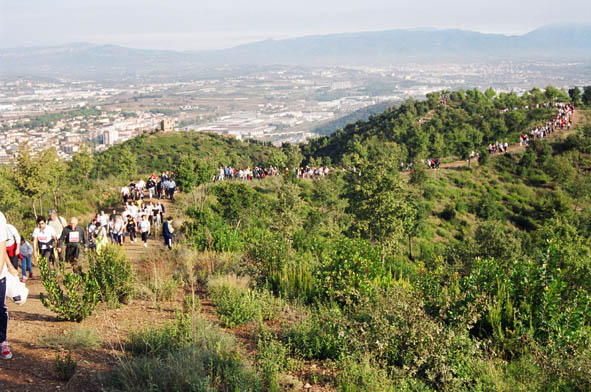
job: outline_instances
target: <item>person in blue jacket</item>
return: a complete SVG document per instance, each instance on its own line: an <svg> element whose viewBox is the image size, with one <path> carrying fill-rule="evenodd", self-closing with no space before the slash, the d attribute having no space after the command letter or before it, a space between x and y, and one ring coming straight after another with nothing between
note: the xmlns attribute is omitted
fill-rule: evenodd
<svg viewBox="0 0 591 392"><path fill-rule="evenodd" d="M173 220L171 216L169 216L166 221L163 225L163 229L162 234L163 232L164 244L169 248L167 249L172 249L172 240L174 229L172 225Z"/></svg>

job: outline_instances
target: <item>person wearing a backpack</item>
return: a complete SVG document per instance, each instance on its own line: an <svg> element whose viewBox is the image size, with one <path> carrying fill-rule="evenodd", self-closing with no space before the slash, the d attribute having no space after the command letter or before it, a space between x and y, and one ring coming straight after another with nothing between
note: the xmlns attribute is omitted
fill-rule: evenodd
<svg viewBox="0 0 591 392"><path fill-rule="evenodd" d="M168 247L169 250L173 249L172 248L172 242L174 229L172 225L173 219L169 216L166 221L163 225L163 230L162 232L164 240L164 245Z"/></svg>
<svg viewBox="0 0 591 392"><path fill-rule="evenodd" d="M8 359L12 358L12 353L9 345L7 341L7 335L8 313L5 301L6 297L6 280L8 274L18 275L18 271L16 271L8 259L8 255L6 249L6 245L8 237L8 231L6 219L3 213L0 211L0 358L4 359Z"/></svg>
<svg viewBox="0 0 591 392"><path fill-rule="evenodd" d="M59 239L64 229L68 225L64 217L58 215L55 209L49 209L49 220L47 221L47 225L53 228L56 234L56 238ZM63 260L63 252L58 252L57 256L61 262ZM54 252L54 257L56 256L55 253L58 250L56 245Z"/></svg>

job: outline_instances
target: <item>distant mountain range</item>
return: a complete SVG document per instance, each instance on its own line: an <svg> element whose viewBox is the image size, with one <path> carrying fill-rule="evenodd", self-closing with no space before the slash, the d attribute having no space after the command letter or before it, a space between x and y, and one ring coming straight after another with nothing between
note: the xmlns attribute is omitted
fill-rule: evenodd
<svg viewBox="0 0 591 392"><path fill-rule="evenodd" d="M163 50L141 50L112 45L98 45L87 43L78 43L60 46L0 49L0 76L18 76L27 75L44 76L115 77L156 74L179 75L191 75L210 71L214 77L219 66L264 66L276 64L295 65L371 65L435 62L464 62L512 60L516 61L535 60L591 60L591 24L561 24L542 27L524 35L485 34L476 32L450 29L446 30L396 30L309 36L283 40L266 40L215 51L183 52Z"/></svg>

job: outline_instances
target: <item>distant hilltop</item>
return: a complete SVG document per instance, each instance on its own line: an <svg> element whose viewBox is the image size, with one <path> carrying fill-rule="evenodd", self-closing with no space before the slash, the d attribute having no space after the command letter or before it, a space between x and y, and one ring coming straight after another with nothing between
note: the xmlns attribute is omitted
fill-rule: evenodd
<svg viewBox="0 0 591 392"><path fill-rule="evenodd" d="M591 24L559 24L542 27L523 35L486 34L477 32L452 29L395 30L308 36L282 40L268 40L237 46L226 50L189 52L132 49L114 45L98 45L87 43L79 43L50 47L39 47L0 49L0 76L46 76L115 77L161 73L180 75L208 71L215 75L211 68L223 65L233 66L301 65L323 66L342 65L374 65L435 62L491 62L508 60L517 61L579 61L591 59Z"/></svg>

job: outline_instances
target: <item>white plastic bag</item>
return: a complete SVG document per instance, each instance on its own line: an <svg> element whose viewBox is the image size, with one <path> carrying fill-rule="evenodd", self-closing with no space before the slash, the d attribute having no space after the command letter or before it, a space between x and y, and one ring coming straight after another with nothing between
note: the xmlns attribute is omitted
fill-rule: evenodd
<svg viewBox="0 0 591 392"><path fill-rule="evenodd" d="M28 297L29 291L25 284L19 281L18 277L15 276L9 273L6 273L6 297L10 298L14 302L19 305L21 305L25 303Z"/></svg>

